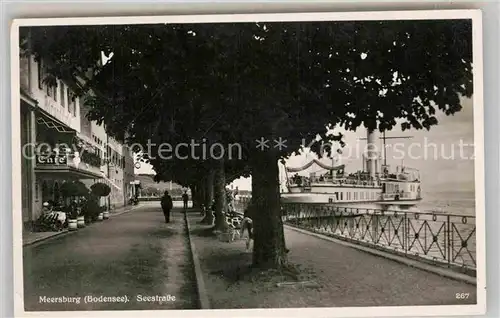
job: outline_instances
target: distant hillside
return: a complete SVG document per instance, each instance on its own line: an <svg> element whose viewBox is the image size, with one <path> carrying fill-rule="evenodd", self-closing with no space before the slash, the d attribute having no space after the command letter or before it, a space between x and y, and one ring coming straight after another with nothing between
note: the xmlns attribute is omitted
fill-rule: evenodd
<svg viewBox="0 0 500 318"><path fill-rule="evenodd" d="M142 189L144 190L150 188L155 188L159 190L159 192L163 192L167 190L170 191L170 182L160 182L158 183L154 181L154 175L150 174L139 174L135 176L136 180L139 180L141 184ZM176 183L172 183L172 191L177 192L182 191L182 187Z"/></svg>

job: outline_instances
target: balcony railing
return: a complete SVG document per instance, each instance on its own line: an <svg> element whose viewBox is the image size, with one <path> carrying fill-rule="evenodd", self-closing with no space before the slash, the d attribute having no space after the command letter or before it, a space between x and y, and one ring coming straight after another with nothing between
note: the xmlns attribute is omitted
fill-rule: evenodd
<svg viewBox="0 0 500 318"><path fill-rule="evenodd" d="M352 178L340 178L342 179L327 177L302 177L292 177L289 183L290 186L309 187L313 184L316 185L333 185L341 187L378 187L380 186L379 182L375 181L367 180L360 180Z"/></svg>

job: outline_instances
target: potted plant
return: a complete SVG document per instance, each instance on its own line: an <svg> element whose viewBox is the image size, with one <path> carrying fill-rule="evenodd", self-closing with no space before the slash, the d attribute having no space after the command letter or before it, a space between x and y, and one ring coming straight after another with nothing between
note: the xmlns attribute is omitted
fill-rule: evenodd
<svg viewBox="0 0 500 318"><path fill-rule="evenodd" d="M63 197L66 204L64 211L66 214L68 221L68 230L74 230L79 227L84 227L85 225L84 219L79 218L79 203L82 197L87 196L89 192L87 188L82 182L78 181L65 181L61 186L61 193Z"/></svg>
<svg viewBox="0 0 500 318"><path fill-rule="evenodd" d="M82 209L81 217L83 217L87 223L90 223L98 220L100 212L101 212L98 201L98 197L92 194L90 194L87 200L83 206Z"/></svg>
<svg viewBox="0 0 500 318"><path fill-rule="evenodd" d="M94 196L98 198L102 197L106 197L110 194L111 190L111 188L107 185L103 183L96 183L91 186L91 192ZM109 213L108 209L103 210L99 208L100 212L99 213L103 212L103 219L108 219L109 217Z"/></svg>
<svg viewBox="0 0 500 318"><path fill-rule="evenodd" d="M104 219L104 210L102 206L101 208L100 206L99 211L97 218L97 221L103 221Z"/></svg>
<svg viewBox="0 0 500 318"><path fill-rule="evenodd" d="M75 201L73 201L73 202L63 208L63 212L65 212L67 217L67 222L68 230L73 231L78 229L77 223L78 213L78 207Z"/></svg>
<svg viewBox="0 0 500 318"><path fill-rule="evenodd" d="M80 213L77 217L77 227L80 228L84 228L86 225L84 212L83 214L83 207ZM87 223L89 223L88 221Z"/></svg>

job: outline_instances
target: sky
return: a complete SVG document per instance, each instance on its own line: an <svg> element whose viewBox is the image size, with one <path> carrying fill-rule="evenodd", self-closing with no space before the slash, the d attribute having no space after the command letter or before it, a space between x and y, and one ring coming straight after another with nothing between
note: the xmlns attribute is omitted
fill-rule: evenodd
<svg viewBox="0 0 500 318"><path fill-rule="evenodd" d="M474 191L474 161L472 157L474 150L474 134L473 105L472 100L467 98L462 101L462 110L454 115L448 116L438 110L436 114L438 125L433 127L429 130L408 130L403 132L398 125L391 131L386 133L386 137L412 137L412 139L388 139L386 143L387 151L387 163L392 167L402 164L401 157L405 166L411 167L419 170L424 190L438 189L442 191ZM334 159L328 158L320 159L327 164L346 164L345 172L354 172L362 169L362 153L367 142L358 138L366 138L367 134L365 128L352 132L346 132L337 128L334 132L343 132L346 144L342 150L342 154L338 154ZM286 162L287 167L300 167L316 157L316 155L305 153L298 156L290 157ZM251 178L241 178L233 182L233 186L240 189L251 190ZM152 166L141 163L140 169L136 169L135 173L145 173L154 174ZM280 165L280 178L283 183L286 179L284 167ZM306 175L314 169L319 172L326 172L319 171L314 166L300 174ZM379 151L382 152L382 141L379 139ZM334 149L341 146L333 145Z"/></svg>

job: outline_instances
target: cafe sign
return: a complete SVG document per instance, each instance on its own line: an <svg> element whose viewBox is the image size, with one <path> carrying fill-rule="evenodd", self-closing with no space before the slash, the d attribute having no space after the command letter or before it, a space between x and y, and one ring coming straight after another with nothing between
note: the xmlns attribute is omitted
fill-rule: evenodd
<svg viewBox="0 0 500 318"><path fill-rule="evenodd" d="M36 157L36 161L37 165L67 165L67 156L65 155L52 154L50 155L37 155Z"/></svg>

